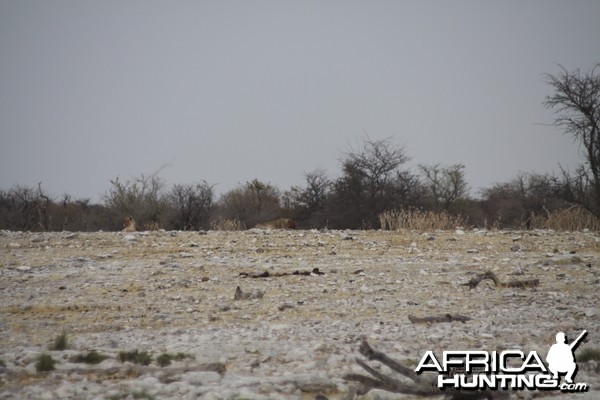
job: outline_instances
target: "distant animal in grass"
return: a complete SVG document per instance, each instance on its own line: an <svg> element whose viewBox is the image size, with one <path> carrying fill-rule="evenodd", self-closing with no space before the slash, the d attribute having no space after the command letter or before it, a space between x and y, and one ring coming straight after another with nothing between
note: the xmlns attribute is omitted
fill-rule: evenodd
<svg viewBox="0 0 600 400"><path fill-rule="evenodd" d="M272 221L257 224L255 227L259 229L296 229L296 225L294 219L284 218L279 218L279 219Z"/></svg>
<svg viewBox="0 0 600 400"><path fill-rule="evenodd" d="M123 232L133 232L137 231L137 226L135 220L130 215L123 220Z"/></svg>

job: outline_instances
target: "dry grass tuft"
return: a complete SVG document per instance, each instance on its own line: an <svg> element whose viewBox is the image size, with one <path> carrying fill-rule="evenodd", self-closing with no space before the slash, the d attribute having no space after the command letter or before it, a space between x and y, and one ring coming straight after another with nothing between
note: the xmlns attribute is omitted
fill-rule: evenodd
<svg viewBox="0 0 600 400"><path fill-rule="evenodd" d="M431 230L451 230L461 226L465 226L466 222L461 215L452 215L445 211L437 212L418 210L413 209L406 210L403 209L399 210L392 210L381 213L379 217L382 230L420 230L424 231Z"/></svg>
<svg viewBox="0 0 600 400"><path fill-rule="evenodd" d="M216 221L211 223L211 230L224 231L238 231L246 229L245 225L237 218L231 219L221 219L221 218Z"/></svg>
<svg viewBox="0 0 600 400"><path fill-rule="evenodd" d="M186 359L194 359L196 358L192 355L187 354L180 352L176 354L164 353L158 356L156 359L157 364L161 367L164 367L170 365L173 360L178 361L180 361Z"/></svg>
<svg viewBox="0 0 600 400"><path fill-rule="evenodd" d="M74 356L69 359L71 362L78 363L94 364L98 364L109 357L104 355L103 355L94 350L90 350L87 354L79 354Z"/></svg>
<svg viewBox="0 0 600 400"><path fill-rule="evenodd" d="M551 229L557 231L580 231L586 229L593 231L600 231L600 220L588 211L580 207L574 207L574 208L559 210L551 212L549 215L544 215L532 213L531 218L531 229Z"/></svg>
<svg viewBox="0 0 600 400"><path fill-rule="evenodd" d="M586 362L592 360L597 361L595 362L600 362L600 348L596 347L589 347L591 348L586 348L579 352L577 356L577 361L582 362Z"/></svg>
<svg viewBox="0 0 600 400"><path fill-rule="evenodd" d="M118 353L118 360L124 363L128 361L135 364L139 364L147 366L152 362L152 357L147 351L139 352L137 349L133 351L122 351Z"/></svg>
<svg viewBox="0 0 600 400"><path fill-rule="evenodd" d="M37 361L35 365L37 371L40 372L47 372L55 370L55 366L56 362L49 354L44 353L39 356Z"/></svg>
<svg viewBox="0 0 600 400"><path fill-rule="evenodd" d="M50 350L60 351L65 350L69 348L69 341L67 333L63 331L62 333L55 338L54 343L50 346Z"/></svg>

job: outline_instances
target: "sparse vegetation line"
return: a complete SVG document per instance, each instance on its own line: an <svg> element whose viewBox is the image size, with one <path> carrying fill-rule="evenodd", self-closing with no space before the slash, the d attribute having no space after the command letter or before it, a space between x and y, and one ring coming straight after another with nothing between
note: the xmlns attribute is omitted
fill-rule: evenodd
<svg viewBox="0 0 600 400"><path fill-rule="evenodd" d="M118 177L112 180L101 204L91 204L89 199L76 200L67 194L58 199L49 194L40 183L35 187L16 185L6 190L0 190L0 229L34 231L119 231L124 217L138 224L125 223L125 230L243 230L251 227L298 229L324 229L445 230L463 227L574 230L600 230L600 63L587 72L562 70L558 75L546 74L546 81L554 92L542 103L555 113L555 124L581 144L585 161L572 172L562 169L560 176L532 173L521 173L513 180L480 190L480 199L470 196L464 164L442 165L419 165L415 172L405 166L410 159L404 147L393 138L373 139L366 134L358 146L349 148L340 159L341 172L337 178L329 178L324 170L316 169L305 174L305 187L293 187L283 191L269 183L256 179L243 183L215 198L214 185L203 180L192 184L175 184L169 189L159 174L162 169L125 181Z"/></svg>

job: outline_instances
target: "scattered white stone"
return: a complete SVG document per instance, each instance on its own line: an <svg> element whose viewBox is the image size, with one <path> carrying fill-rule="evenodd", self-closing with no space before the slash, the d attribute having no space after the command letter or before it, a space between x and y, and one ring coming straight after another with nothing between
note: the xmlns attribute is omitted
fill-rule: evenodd
<svg viewBox="0 0 600 400"><path fill-rule="evenodd" d="M105 254L100 254L96 255L96 258L99 259L104 259L111 258L113 255L109 253L103 253Z"/></svg>
<svg viewBox="0 0 600 400"><path fill-rule="evenodd" d="M360 288L360 290L361 292L366 294L371 293L373 293L373 290L367 286L366 285L362 285Z"/></svg>
<svg viewBox="0 0 600 400"><path fill-rule="evenodd" d="M194 371L182 374L182 380L187 382L190 384L198 386L207 386L217 384L222 380L221 375L216 372L210 371Z"/></svg>
<svg viewBox="0 0 600 400"><path fill-rule="evenodd" d="M598 310L595 308L589 308L585 310L584 315L589 318L596 316L598 314Z"/></svg>
<svg viewBox="0 0 600 400"><path fill-rule="evenodd" d="M372 346L399 360L418 359L429 349L514 349L546 352L560 328L572 338L587 328L589 344L597 342L598 295L595 270L584 265L600 265L595 233L552 234L540 231L540 241L519 254L508 251L516 232L470 232L456 240L457 232L435 232L435 241L426 242L431 233L315 231L280 231L250 235L245 232L212 232L200 238L195 232L156 233L143 237L135 247L123 246L124 233L80 233L84 240L66 242L64 233L43 235L49 246L29 246L30 233L0 235L0 249L22 240L23 249L6 253L0 273L5 308L14 310L4 315L0 333L6 345L0 348L0 375L19 378L18 382L5 378L0 393L1 398L127 398L143 391L155 398L251 399L300 398L350 398L351 384L341 378L348 373L365 373L355 362L361 338L369 338ZM501 281L540 278L540 290L498 289L488 280L471 290L463 286L472 276L487 270L495 272ZM154 355L184 353L196 357L177 361L161 369L154 360L148 367L117 361L119 351L135 349ZM424 316L461 313L474 319L466 323L411 324L406 315ZM69 358L92 348L110 358L94 366L69 362ZM61 328L71 329L72 350L50 352L49 347ZM47 374L35 371L35 363L41 353L49 353L58 363L56 371ZM600 386L594 365L580 364L581 379L594 387ZM238 284L245 293L264 293L264 297L233 301L233 293ZM197 369L204 363L220 362L226 366L225 374ZM275 274L318 268L326 275L298 276ZM239 272L269 271L271 278L240 278ZM60 311L49 326L46 305ZM562 251L577 250L577 255L551 253L555 247ZM187 250L194 260L180 259L181 250ZM26 323L28 334L23 336L16 328ZM378 391L373 396L391 399L393 395ZM355 238L353 242L341 241L344 235ZM418 255L406 255L411 247Z"/></svg>

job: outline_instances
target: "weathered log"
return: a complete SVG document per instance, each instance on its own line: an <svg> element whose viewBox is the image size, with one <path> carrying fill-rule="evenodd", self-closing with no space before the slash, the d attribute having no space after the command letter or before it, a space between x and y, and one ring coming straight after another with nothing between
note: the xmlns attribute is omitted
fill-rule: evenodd
<svg viewBox="0 0 600 400"><path fill-rule="evenodd" d="M531 279L529 280L523 280L521 281L517 280L513 280L502 284L502 287L519 288L525 289L526 288L531 288L539 286L540 281L538 280L540 279Z"/></svg>
<svg viewBox="0 0 600 400"><path fill-rule="evenodd" d="M243 272L239 273L239 277L246 278L246 277L255 278L267 278L271 276L271 274L267 271L265 271L261 273L253 273Z"/></svg>
<svg viewBox="0 0 600 400"><path fill-rule="evenodd" d="M343 379L359 382L364 386L359 390L360 394L364 394L373 389L379 389L395 393L400 393L426 396L437 395L441 394L433 386L434 382L417 375L412 369L405 366L392 359L385 354L374 350L369 344L367 340L363 340L358 351L369 360L378 361L412 381L412 382L398 380L383 374L377 371L364 362L357 358L356 362L366 371L374 377L365 376L358 374L348 374Z"/></svg>
<svg viewBox="0 0 600 400"><path fill-rule="evenodd" d="M510 399L510 392L506 391L499 391L493 392L489 390L474 391L470 390L458 390L454 389L440 390L435 383L435 380L428 376L417 375L413 370L392 359L383 353L375 350L368 344L367 340L363 340L359 349L360 353L370 360L378 361L401 375L403 380L397 379L384 374L376 370L363 361L358 359L357 362L362 368L372 376L367 376L359 374L346 374L343 379L359 383L363 386L358 390L358 394L365 394L374 389L378 389L394 393L400 393L425 397L439 396L445 394L447 400L477 400L484 399L491 400Z"/></svg>
<svg viewBox="0 0 600 400"><path fill-rule="evenodd" d="M424 317L417 317L412 315L408 315L408 319L413 323L444 323L458 321L465 323L467 321L471 320L472 318L465 316L457 314L443 314L443 315Z"/></svg>
<svg viewBox="0 0 600 400"><path fill-rule="evenodd" d="M296 270L290 273L289 272L271 273L267 271L262 272L258 273L240 272L238 277L245 278L259 278L280 277L294 275L310 276L313 275L325 275L325 273L321 271L316 267L311 270Z"/></svg>
<svg viewBox="0 0 600 400"><path fill-rule="evenodd" d="M535 287L539 286L539 279L521 280L513 280L505 283L501 282L493 272L488 271L474 277L466 283L462 284L464 286L469 286L469 290L474 289L483 279L488 279L494 282L495 287L500 288L522 288L522 289Z"/></svg>
<svg viewBox="0 0 600 400"><path fill-rule="evenodd" d="M381 352L375 351L369 344L367 340L363 340L359 348L359 352L369 360L376 360L407 377L414 381L420 380L421 378L413 369L406 367L394 360L390 358L385 354Z"/></svg>

